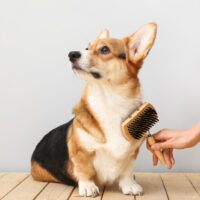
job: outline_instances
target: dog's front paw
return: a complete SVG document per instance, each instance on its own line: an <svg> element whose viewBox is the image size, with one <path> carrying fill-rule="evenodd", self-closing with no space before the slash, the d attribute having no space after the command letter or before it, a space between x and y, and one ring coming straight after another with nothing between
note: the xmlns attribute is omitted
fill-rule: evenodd
<svg viewBox="0 0 200 200"><path fill-rule="evenodd" d="M79 181L79 195L82 196L97 197L95 196L99 195L99 188L92 182L85 182Z"/></svg>
<svg viewBox="0 0 200 200"><path fill-rule="evenodd" d="M140 185L136 183L131 183L133 184L127 185L122 186L122 190L123 194L129 195L127 194L134 195L142 195L143 193L143 189Z"/></svg>
<svg viewBox="0 0 200 200"><path fill-rule="evenodd" d="M129 195L127 194L134 195L142 195L143 193L143 188L138 184L137 183L132 177L129 178L120 180L119 185L123 193L124 194Z"/></svg>

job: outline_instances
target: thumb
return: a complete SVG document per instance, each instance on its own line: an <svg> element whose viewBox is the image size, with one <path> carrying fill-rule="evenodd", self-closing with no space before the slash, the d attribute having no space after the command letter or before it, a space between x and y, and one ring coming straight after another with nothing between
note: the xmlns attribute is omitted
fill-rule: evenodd
<svg viewBox="0 0 200 200"><path fill-rule="evenodd" d="M156 143L151 146L151 149L154 150L158 150L162 149L171 148L170 146L172 146L168 143L170 142L158 142L160 143Z"/></svg>
<svg viewBox="0 0 200 200"><path fill-rule="evenodd" d="M166 133L168 133L168 129L163 129L153 135L154 139L157 140L162 141L167 139L168 138L168 134Z"/></svg>

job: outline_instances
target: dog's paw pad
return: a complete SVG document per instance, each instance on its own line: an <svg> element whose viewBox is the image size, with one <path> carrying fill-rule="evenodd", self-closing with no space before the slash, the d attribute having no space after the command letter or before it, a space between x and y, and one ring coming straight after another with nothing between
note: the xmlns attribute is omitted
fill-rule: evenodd
<svg viewBox="0 0 200 200"><path fill-rule="evenodd" d="M79 195L82 196L97 197L95 196L99 195L99 188L92 182L81 182L80 180L79 185Z"/></svg>
<svg viewBox="0 0 200 200"><path fill-rule="evenodd" d="M135 183L133 183L133 184L125 186L122 187L122 190L123 194L130 195L135 195L133 196L138 195L142 195L143 193L143 189L139 184Z"/></svg>

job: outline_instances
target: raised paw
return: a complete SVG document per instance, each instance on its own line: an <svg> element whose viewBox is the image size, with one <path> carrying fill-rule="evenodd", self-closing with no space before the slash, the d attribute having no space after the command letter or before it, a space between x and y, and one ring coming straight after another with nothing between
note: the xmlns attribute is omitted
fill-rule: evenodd
<svg viewBox="0 0 200 200"><path fill-rule="evenodd" d="M79 181L79 195L82 196L97 197L95 196L99 195L99 188L92 182L85 182Z"/></svg>

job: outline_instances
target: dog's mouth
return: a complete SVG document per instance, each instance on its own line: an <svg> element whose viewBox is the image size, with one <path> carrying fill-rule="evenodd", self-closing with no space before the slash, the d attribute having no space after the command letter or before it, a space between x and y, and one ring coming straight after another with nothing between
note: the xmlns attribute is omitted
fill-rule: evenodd
<svg viewBox="0 0 200 200"><path fill-rule="evenodd" d="M79 70L84 71L82 68L77 65L73 65L72 68L74 70Z"/></svg>
<svg viewBox="0 0 200 200"><path fill-rule="evenodd" d="M96 72L89 72L85 70L76 64L73 64L72 67L73 71L78 72L79 72L83 73L81 72L85 73L90 74L96 79L102 78L101 77L100 73Z"/></svg>
<svg viewBox="0 0 200 200"><path fill-rule="evenodd" d="M68 55L72 64L72 69L76 74L83 75L87 74L91 75L96 79L98 79L102 77L102 76L99 72L95 71L97 70L93 71L95 69L91 69L92 67L90 66L89 68L88 64L87 59L88 61L88 51L87 53L82 52L82 53L77 51L73 51L68 54Z"/></svg>
<svg viewBox="0 0 200 200"><path fill-rule="evenodd" d="M84 72L89 73L86 71L82 68L76 64L73 64L72 67L73 70L80 72Z"/></svg>

